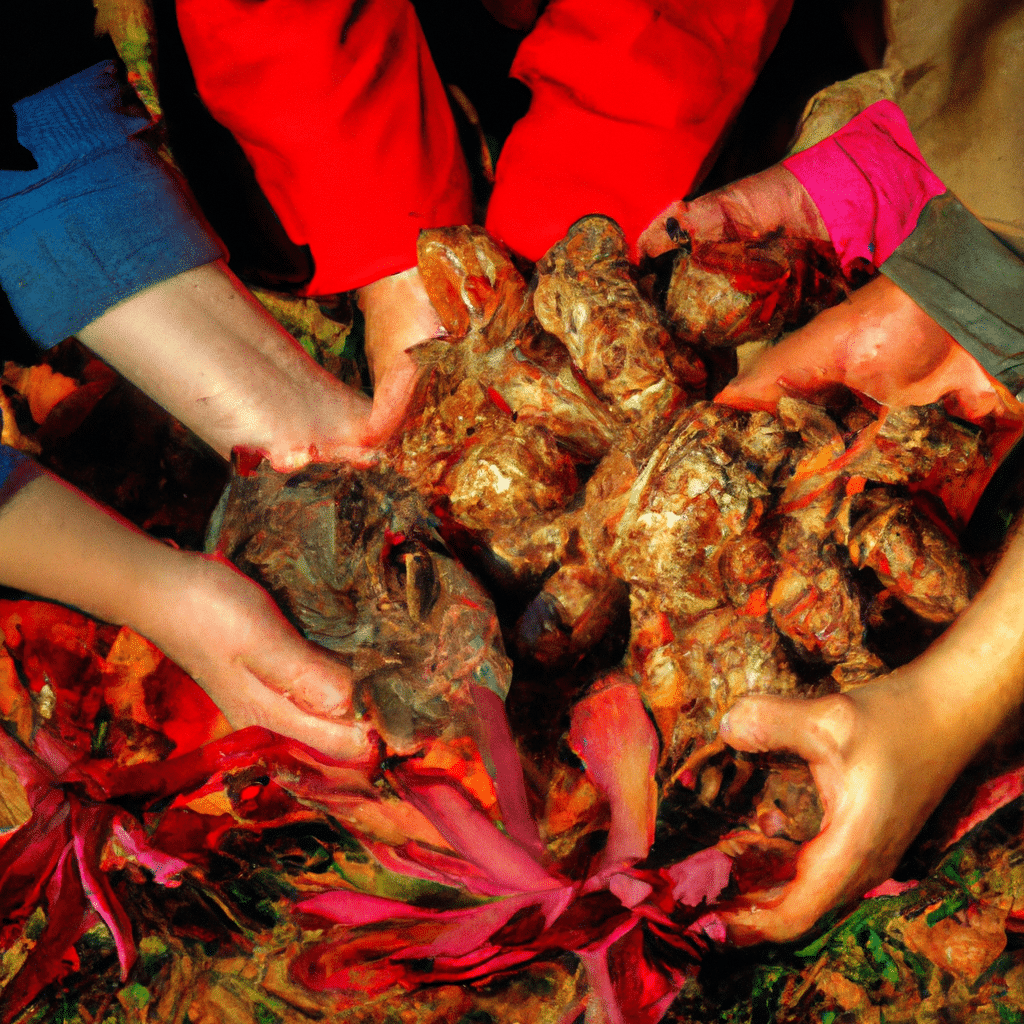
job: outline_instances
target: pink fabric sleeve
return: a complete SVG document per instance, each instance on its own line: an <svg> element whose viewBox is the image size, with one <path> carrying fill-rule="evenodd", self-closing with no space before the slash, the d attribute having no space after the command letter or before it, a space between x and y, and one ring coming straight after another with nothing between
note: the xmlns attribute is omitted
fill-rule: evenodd
<svg viewBox="0 0 1024 1024"><path fill-rule="evenodd" d="M631 245L660 211L692 190L706 172L720 140L753 83L789 15L790 0L551 0L518 52L511 72L533 90L529 113L515 125L500 156L486 226L521 254L536 260L581 216L602 212L618 221Z"/></svg>
<svg viewBox="0 0 1024 1024"><path fill-rule="evenodd" d="M867 107L837 132L813 146L784 160L784 166L799 180L817 206L844 268L860 257L879 267L913 231L923 208L932 197L946 192L946 187L925 162L898 105L886 99Z"/></svg>
<svg viewBox="0 0 1024 1024"><path fill-rule="evenodd" d="M179 23L200 95L215 118L232 131L253 167L258 181L294 242L309 245L316 266L308 294L326 294L353 289L416 264L416 238L420 228L467 222L471 216L469 179L450 108L411 3L402 0L176 0Z"/></svg>

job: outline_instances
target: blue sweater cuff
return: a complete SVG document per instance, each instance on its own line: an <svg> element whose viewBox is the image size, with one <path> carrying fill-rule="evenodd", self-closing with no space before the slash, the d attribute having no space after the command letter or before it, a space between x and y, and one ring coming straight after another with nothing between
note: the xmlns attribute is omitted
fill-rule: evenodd
<svg viewBox="0 0 1024 1024"><path fill-rule="evenodd" d="M38 465L22 453L6 444L0 444L0 507L26 484L43 473Z"/></svg>
<svg viewBox="0 0 1024 1024"><path fill-rule="evenodd" d="M118 302L151 285L225 255L222 245L196 216L169 168L136 134L151 124L145 116L126 104L114 63L107 60L15 104L19 142L32 152L39 167L30 171L0 171L0 283L24 329L40 344L48 348L76 332Z"/></svg>

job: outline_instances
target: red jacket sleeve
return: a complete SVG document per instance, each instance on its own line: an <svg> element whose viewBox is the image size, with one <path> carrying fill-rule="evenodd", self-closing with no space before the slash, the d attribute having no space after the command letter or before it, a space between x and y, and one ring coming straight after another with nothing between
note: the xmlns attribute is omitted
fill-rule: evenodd
<svg viewBox="0 0 1024 1024"><path fill-rule="evenodd" d="M661 209L690 192L706 172L719 141L746 96L789 15L792 0L552 0L517 53L511 72L533 90L529 112L514 128L500 156L486 226L524 256L537 260L580 216L603 212L620 223L631 245Z"/></svg>
<svg viewBox="0 0 1024 1024"><path fill-rule="evenodd" d="M200 95L215 118L233 132L292 240L311 248L316 270L306 292L324 295L354 288L415 265L417 232L424 227L467 222L471 216L469 179L444 90L434 67L411 3L401 0L386 3L344 0L176 0L179 22Z"/></svg>

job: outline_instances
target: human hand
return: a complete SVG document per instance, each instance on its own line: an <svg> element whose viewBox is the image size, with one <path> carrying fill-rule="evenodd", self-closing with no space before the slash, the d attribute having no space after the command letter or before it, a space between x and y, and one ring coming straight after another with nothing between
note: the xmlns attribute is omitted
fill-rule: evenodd
<svg viewBox="0 0 1024 1024"><path fill-rule="evenodd" d="M741 241L760 239L780 230L793 237L830 241L828 232L815 204L798 179L780 164L689 201L676 201L658 214L637 241L640 255L652 257L698 242Z"/></svg>
<svg viewBox="0 0 1024 1024"><path fill-rule="evenodd" d="M698 241L757 239L778 228L787 236L830 242L845 272L860 261L878 268L914 230L922 210L932 198L945 192L945 186L923 159L901 109L892 101L884 100L869 105L842 127L813 146L791 155L781 164L689 203L677 203L655 218L640 240L641 252L654 257L682 241L682 231L692 231Z"/></svg>
<svg viewBox="0 0 1024 1024"><path fill-rule="evenodd" d="M820 313L809 323L770 348L764 349L719 394L715 400L741 408L773 409L784 395L819 399L838 387L846 387L884 406L921 405L944 400L949 413L978 422L991 415L998 419L1021 420L1020 406L1006 388L989 376L975 359L893 282L881 275L851 294L847 300Z"/></svg>
<svg viewBox="0 0 1024 1024"><path fill-rule="evenodd" d="M128 626L152 641L205 689L234 728L259 724L342 759L362 760L373 755L375 739L369 724L356 719L352 705L352 676L330 653L303 639L284 618L267 593L225 561L174 548L159 542L45 473L26 484L4 504L0 521L0 583L73 606L106 621Z"/></svg>
<svg viewBox="0 0 1024 1024"><path fill-rule="evenodd" d="M368 436L378 442L386 439L400 426L415 388L419 370L409 350L420 343L444 335L443 326L428 296L418 269L413 267L407 270L376 281L358 290L357 299L365 319L365 350L374 392L372 413L369 421Z"/></svg>
<svg viewBox="0 0 1024 1024"><path fill-rule="evenodd" d="M1024 406L906 294L886 277L878 276L838 305L825 310L773 347L762 349L714 399L741 409L775 409L781 397L792 396L824 402L832 391L847 388L885 407L925 405L941 401L949 414L984 425L990 459L972 478L951 482L937 481L935 492L957 522L966 522L993 473L1019 437L1024 423Z"/></svg>
<svg viewBox="0 0 1024 1024"><path fill-rule="evenodd" d="M918 666L911 665L849 692L810 700L788 697L752 696L738 702L723 721L719 736L736 749L750 752L791 751L808 762L825 811L820 833L801 847L793 880L772 890L746 894L723 912L731 939L742 946L762 941L786 942L802 936L826 911L849 902L891 876L902 855L975 750L972 737L959 735L955 722L930 720L928 698L923 695Z"/></svg>
<svg viewBox="0 0 1024 1024"><path fill-rule="evenodd" d="M770 696L751 696L738 701L722 722L720 737L741 751L790 750L808 762L825 810L820 833L799 850L795 878L778 890L748 894L724 914L732 936L740 944L767 940L786 941L803 934L826 910L850 901L889 876L901 856L961 770L1019 714L1024 698L1024 602L1020 601L1020 580L1024 565L1024 530L1018 530L974 601L931 647L909 664L846 693L809 700Z"/></svg>
<svg viewBox="0 0 1024 1024"><path fill-rule="evenodd" d="M145 617L146 635L205 690L235 730L256 724L295 739L342 760L366 761L376 750L371 724L357 719L352 705L353 681L350 671L329 652L303 639L284 617L266 592L221 558L179 552L184 562L167 573L168 606L139 609Z"/></svg>

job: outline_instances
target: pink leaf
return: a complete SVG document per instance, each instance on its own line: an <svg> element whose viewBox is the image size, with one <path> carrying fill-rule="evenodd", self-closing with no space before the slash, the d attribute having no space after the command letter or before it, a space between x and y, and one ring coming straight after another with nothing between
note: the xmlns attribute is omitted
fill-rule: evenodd
<svg viewBox="0 0 1024 1024"><path fill-rule="evenodd" d="M188 862L155 849L148 843L144 832L135 819L120 813L113 822L112 833L123 849L139 863L151 871L157 884L167 887L175 887L181 885L181 880L173 877L189 867Z"/></svg>
<svg viewBox="0 0 1024 1024"><path fill-rule="evenodd" d="M687 930L688 934L704 935L717 944L724 944L727 940L727 930L723 920L717 913L708 913L696 920Z"/></svg>
<svg viewBox="0 0 1024 1024"><path fill-rule="evenodd" d="M45 987L62 976L60 962L64 953L87 929L85 914L87 905L71 848L67 846L64 850L49 880L46 891L48 916L48 924L18 972L3 990L0 1014L0 1020L6 1023L13 1020Z"/></svg>
<svg viewBox="0 0 1024 1024"><path fill-rule="evenodd" d="M428 817L452 848L467 860L482 870L490 880L510 893L549 888L559 883L524 848L502 832L453 784L419 779L403 765L395 769L394 773L407 798Z"/></svg>
<svg viewBox="0 0 1024 1024"><path fill-rule="evenodd" d="M411 840L398 849L384 844L365 843L382 866L390 871L463 889L481 897L505 895L508 886L495 884L488 876L476 866L456 856L429 849Z"/></svg>
<svg viewBox="0 0 1024 1024"><path fill-rule="evenodd" d="M472 686L471 691L482 721L486 738L484 755L490 759L503 822L508 835L539 862L543 859L544 851L538 827L530 812L522 765L505 711L504 703L493 691L481 686Z"/></svg>
<svg viewBox="0 0 1024 1024"><path fill-rule="evenodd" d="M347 890L332 890L308 898L296 904L294 909L302 913L308 913L350 926L358 926L386 921L396 921L400 919L435 920L440 911L433 908L420 908L403 902Z"/></svg>
<svg viewBox="0 0 1024 1024"><path fill-rule="evenodd" d="M592 687L590 691L573 709L568 741L571 748L582 760L591 779L606 795L610 803L611 821L601 867L616 868L631 865L646 856L653 841L657 810L657 790L654 777L659 747L657 734L647 714L636 686L620 673L611 673Z"/></svg>
<svg viewBox="0 0 1024 1024"><path fill-rule="evenodd" d="M70 812L60 789L53 789L37 804L32 818L0 849L0 919L18 917L29 912L57 867L71 838L67 821Z"/></svg>
<svg viewBox="0 0 1024 1024"><path fill-rule="evenodd" d="M973 800L970 808L958 824L956 829L945 848L947 849L961 839L968 831L1002 807L1024 793L1024 768L1018 768L987 782L980 786Z"/></svg>
<svg viewBox="0 0 1024 1024"><path fill-rule="evenodd" d="M125 981L132 966L137 958L137 951L130 922L120 902L112 891L107 877L100 867L101 852L115 812L109 805L83 805L73 796L69 796L72 806L73 845L84 894L112 934L121 967L121 980Z"/></svg>
<svg viewBox="0 0 1024 1024"><path fill-rule="evenodd" d="M717 848L713 847L699 852L666 869L673 883L672 895L676 902L692 907L698 907L702 902L710 904L716 900L729 881L732 865L730 858Z"/></svg>
<svg viewBox="0 0 1024 1024"><path fill-rule="evenodd" d="M917 887L919 883L915 880L911 880L904 882L900 882L894 879L890 878L866 892L864 898L885 897L899 895L913 888Z"/></svg>
<svg viewBox="0 0 1024 1024"><path fill-rule="evenodd" d="M653 892L652 886L648 883L625 874L617 873L611 877L608 883L608 888L621 902L625 907L632 909L636 907L649 897Z"/></svg>

